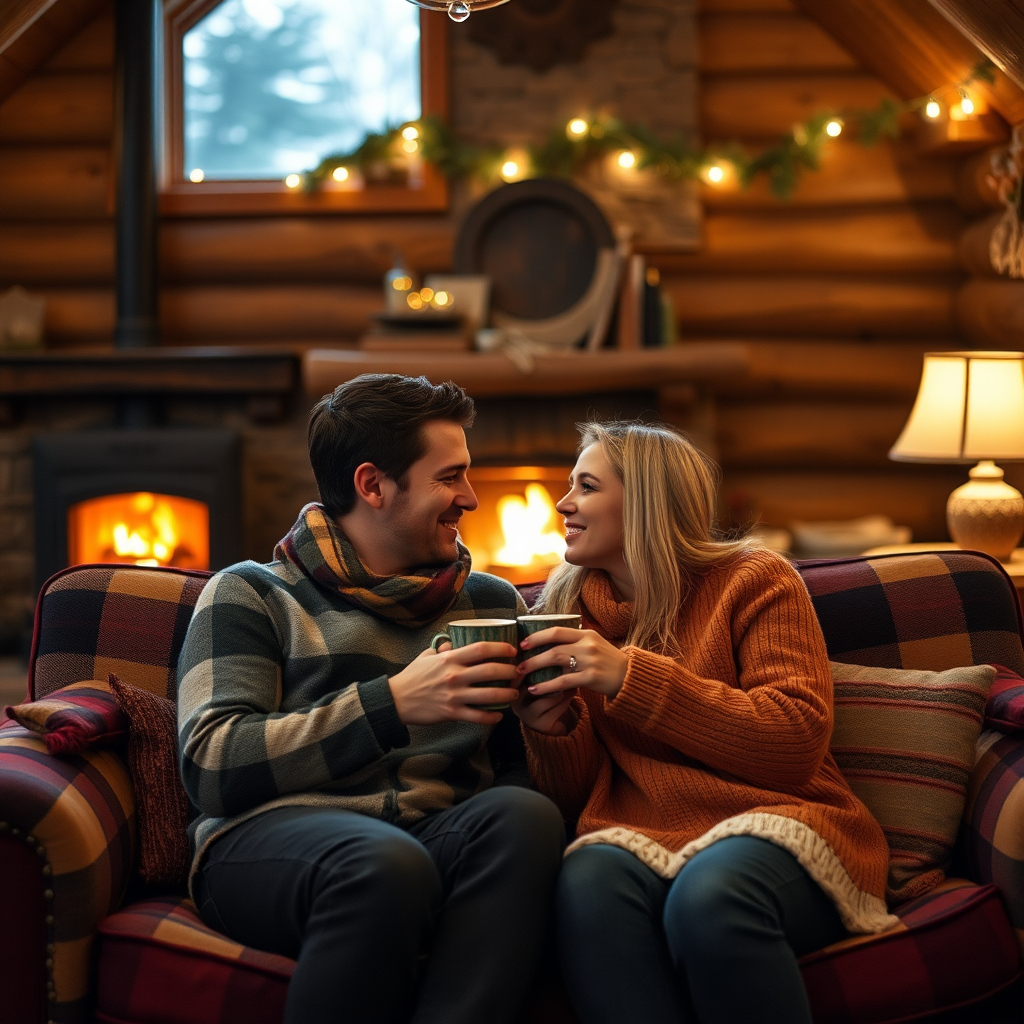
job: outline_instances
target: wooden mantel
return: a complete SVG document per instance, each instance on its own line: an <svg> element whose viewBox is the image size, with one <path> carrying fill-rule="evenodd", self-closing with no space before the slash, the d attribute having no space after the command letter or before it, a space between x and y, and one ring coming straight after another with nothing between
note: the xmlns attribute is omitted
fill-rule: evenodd
<svg viewBox="0 0 1024 1024"><path fill-rule="evenodd" d="M692 383L708 383L746 376L749 366L748 346L732 342L693 343L665 350L571 352L533 356L531 369L521 369L507 355L498 353L405 353L397 354L313 348L304 355L303 382L307 393L318 398L342 383L364 373L393 373L413 376L424 375L433 381L452 380L475 396L567 395L637 390L659 391Z"/></svg>
<svg viewBox="0 0 1024 1024"><path fill-rule="evenodd" d="M120 350L107 349L0 352L0 399L64 395L187 394L196 392L255 395L283 395L292 391L297 381L298 357L293 351L240 346L236 347L167 347Z"/></svg>

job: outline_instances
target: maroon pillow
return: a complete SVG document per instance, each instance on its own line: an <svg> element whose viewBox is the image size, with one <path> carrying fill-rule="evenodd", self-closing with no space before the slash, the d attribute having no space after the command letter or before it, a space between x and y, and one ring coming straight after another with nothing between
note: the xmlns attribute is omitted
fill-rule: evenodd
<svg viewBox="0 0 1024 1024"><path fill-rule="evenodd" d="M127 756L129 771L134 781L139 835L139 874L145 882L152 884L178 884L187 877L191 859L187 835L188 799L179 776L178 761L176 708L171 700L127 684L111 673L109 677L110 688L129 721Z"/></svg>
<svg viewBox="0 0 1024 1024"><path fill-rule="evenodd" d="M79 755L90 749L113 744L123 740L128 735L128 721L106 681L89 680L72 684L55 691L44 698L3 709L8 717L41 737L50 753L57 755Z"/></svg>
<svg viewBox="0 0 1024 1024"><path fill-rule="evenodd" d="M984 728L1010 733L1024 731L1024 678L1010 669L1000 665L994 665L996 674L986 702Z"/></svg>

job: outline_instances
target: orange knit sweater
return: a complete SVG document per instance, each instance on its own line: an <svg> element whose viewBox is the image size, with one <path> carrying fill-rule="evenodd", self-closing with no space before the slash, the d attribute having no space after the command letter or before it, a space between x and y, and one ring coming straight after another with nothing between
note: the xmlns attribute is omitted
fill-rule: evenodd
<svg viewBox="0 0 1024 1024"><path fill-rule="evenodd" d="M784 558L768 550L751 550L703 573L682 605L677 626L682 655L674 659L630 645L626 681L613 700L584 689L573 698L576 725L566 737L552 737L524 728L532 777L569 818L578 819L578 837L568 851L590 843L610 843L628 849L665 879L674 877L690 857L722 838L738 835L758 836L789 850L833 900L850 932L873 933L895 924L884 903L888 850L881 828L847 785L828 749L833 717L832 682L824 640L802 579ZM582 598L585 623L616 644L627 634L631 605L615 601L606 573L592 570L585 581Z"/></svg>

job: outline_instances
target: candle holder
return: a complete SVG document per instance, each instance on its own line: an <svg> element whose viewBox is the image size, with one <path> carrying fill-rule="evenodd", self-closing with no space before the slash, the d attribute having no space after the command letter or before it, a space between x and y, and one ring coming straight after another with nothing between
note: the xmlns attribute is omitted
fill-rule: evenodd
<svg viewBox="0 0 1024 1024"><path fill-rule="evenodd" d="M496 7L508 2L508 0L408 0L417 6L429 10L447 12L452 21L463 22L475 11Z"/></svg>

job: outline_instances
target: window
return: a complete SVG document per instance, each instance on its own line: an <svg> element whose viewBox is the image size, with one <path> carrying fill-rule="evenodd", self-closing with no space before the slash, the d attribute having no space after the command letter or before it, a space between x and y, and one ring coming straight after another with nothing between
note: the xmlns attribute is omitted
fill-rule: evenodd
<svg viewBox="0 0 1024 1024"><path fill-rule="evenodd" d="M440 174L428 167L398 183L331 182L311 196L284 184L286 175L313 168L328 154L352 150L367 134L428 114L446 113L445 25L443 15L429 14L403 0L171 0L167 7L167 123L162 211L166 213L240 213L444 209L448 193Z"/></svg>

